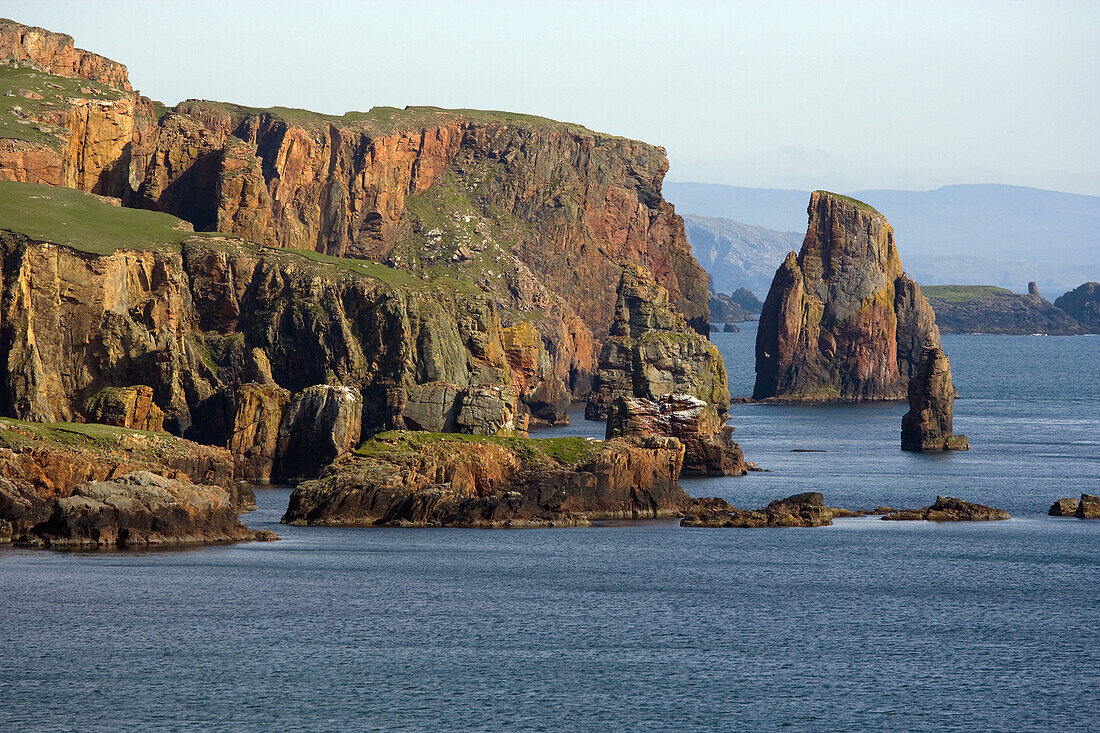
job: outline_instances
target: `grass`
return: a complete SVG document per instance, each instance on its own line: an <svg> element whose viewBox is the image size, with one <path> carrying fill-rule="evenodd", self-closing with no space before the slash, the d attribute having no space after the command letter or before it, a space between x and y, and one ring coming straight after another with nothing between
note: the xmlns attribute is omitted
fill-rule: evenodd
<svg viewBox="0 0 1100 733"><path fill-rule="evenodd" d="M960 303L972 301L984 297L995 296L1016 295L1010 290L995 286L971 285L945 285L941 286L921 286L922 293L929 298L933 298L953 303Z"/></svg>
<svg viewBox="0 0 1100 733"><path fill-rule="evenodd" d="M853 206L857 209L863 211L876 214L881 214L875 208L868 204L857 199L847 196L823 190L819 190L814 192L828 196L845 202Z"/></svg>
<svg viewBox="0 0 1100 733"><path fill-rule="evenodd" d="M537 116L496 110L448 109L430 106L386 107L375 107L367 111L349 111L342 115L330 115L303 109L275 106L267 108L249 107L232 103L207 100L186 100L189 104L202 106L228 113L237 124L247 116L267 114L272 117L306 129L319 130L333 124L378 134L390 134L402 131L417 131L457 120L476 122L493 122L533 128L558 128L581 134L601 138L616 139L612 136L596 133L580 125L561 122Z"/></svg>
<svg viewBox="0 0 1100 733"><path fill-rule="evenodd" d="M92 423L41 423L24 421L8 418L0 418L0 445L17 446L37 442L44 442L55 446L83 448L115 448L122 436L150 436L159 437L165 434L137 430Z"/></svg>
<svg viewBox="0 0 1100 733"><path fill-rule="evenodd" d="M0 138L23 140L59 148L63 139L67 138L68 132L62 125L37 121L41 117L48 115L55 117L62 124L71 106L68 100L74 98L86 98L111 101L116 101L125 97L125 93L102 84L82 79L71 79L20 67L0 67ZM42 96L41 100L29 99L19 95L20 90L26 90ZM80 89L91 89L91 93L82 93Z"/></svg>
<svg viewBox="0 0 1100 733"><path fill-rule="evenodd" d="M111 206L95 196L73 189L34 184L2 181L0 185L0 228L22 234L32 239L68 246L76 250L98 254L109 254L119 249L152 250L167 246L175 248L185 239L196 236L179 218L163 213Z"/></svg>
<svg viewBox="0 0 1100 733"><path fill-rule="evenodd" d="M490 443L501 446L516 453L524 462L543 463L550 461L563 465L574 465L601 448L601 442L578 437L544 438L540 439L516 437L478 436L455 433L440 433L409 431L388 431L375 435L356 450L357 455L369 457L384 457L388 455L414 454L420 446L450 443L463 444L477 444Z"/></svg>
<svg viewBox="0 0 1100 733"><path fill-rule="evenodd" d="M314 251L294 249L282 250L273 250L269 249L268 252L286 252L306 259L312 262L333 267L362 276L366 276L394 286L419 288L425 285L424 281L404 271L395 269L374 261L366 260L335 257Z"/></svg>

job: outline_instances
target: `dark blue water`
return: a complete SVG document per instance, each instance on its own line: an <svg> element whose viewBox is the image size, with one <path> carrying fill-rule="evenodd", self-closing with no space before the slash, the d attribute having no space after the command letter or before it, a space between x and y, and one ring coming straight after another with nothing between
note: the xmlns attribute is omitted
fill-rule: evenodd
<svg viewBox="0 0 1100 733"><path fill-rule="evenodd" d="M797 491L818 489L839 506L923 506L939 492L1004 507L1017 517L1008 522L952 525L849 520L815 530L688 530L669 522L622 523L584 529L501 531L296 528L276 525L290 492L279 488L257 491L261 509L246 519L251 526L278 530L284 541L163 553L87 555L0 550L0 730L686 730L791 728L797 730L1096 730L1100 725L1100 523L1045 517L1052 499L1100 490L1100 338L949 336L944 339L962 398L956 404L956 429L969 435L974 451L946 456L914 456L897 450L902 405L804 407L737 404L732 417L747 457L772 470L742 478L693 480L685 487L751 507ZM753 332L714 335L727 360L735 395L751 391ZM601 426L579 423L571 431L600 433ZM826 453L790 453L791 448L815 448Z"/></svg>

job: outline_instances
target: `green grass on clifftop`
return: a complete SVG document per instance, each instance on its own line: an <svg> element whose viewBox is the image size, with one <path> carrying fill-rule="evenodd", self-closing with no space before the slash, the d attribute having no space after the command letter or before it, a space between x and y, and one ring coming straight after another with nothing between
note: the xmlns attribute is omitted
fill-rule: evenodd
<svg viewBox="0 0 1100 733"><path fill-rule="evenodd" d="M591 441L581 437L538 438L479 436L455 433L441 433L410 431L387 431L376 435L361 445L356 451L357 455L368 457L384 457L388 455L414 452L418 446L451 443L493 443L512 451L525 462L543 462L552 461L562 465L574 465L601 448L601 441Z"/></svg>
<svg viewBox="0 0 1100 733"><path fill-rule="evenodd" d="M119 249L150 250L166 246L176 247L185 239L196 236L183 221L167 214L112 206L96 196L72 189L25 183L0 182L0 229L16 232L36 240L50 242L97 254L108 254Z"/></svg>
<svg viewBox="0 0 1100 733"><path fill-rule="evenodd" d="M853 206L858 210L881 215L879 211L870 205L857 199L844 195L822 190L813 192L828 196L845 202Z"/></svg>
<svg viewBox="0 0 1100 733"><path fill-rule="evenodd" d="M117 446L124 436L156 436L167 437L166 433L155 433L94 423L39 423L0 417L0 446L16 447L32 444L44 444L57 447L110 448Z"/></svg>
<svg viewBox="0 0 1100 733"><path fill-rule="evenodd" d="M960 303L972 301L984 297L993 296L1016 295L1010 290L995 286L971 285L945 285L941 286L922 286L921 290L926 297L939 299L947 302Z"/></svg>
<svg viewBox="0 0 1100 733"><path fill-rule="evenodd" d="M78 98L115 101L124 97L125 93L102 84L82 79L72 79L25 68L0 66L0 138L23 140L59 148L63 138L67 138L68 130L61 126L71 106L68 100ZM40 117L57 118L58 124L37 121Z"/></svg>

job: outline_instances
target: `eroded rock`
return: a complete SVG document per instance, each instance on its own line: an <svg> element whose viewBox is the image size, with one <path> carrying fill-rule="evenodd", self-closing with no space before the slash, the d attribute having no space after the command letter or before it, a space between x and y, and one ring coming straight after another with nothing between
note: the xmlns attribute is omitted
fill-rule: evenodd
<svg viewBox="0 0 1100 733"><path fill-rule="evenodd" d="M903 450L917 451L969 450L969 444L966 436L953 434L953 404L955 397L955 389L952 382L949 360L940 347L929 344L925 347L918 371L910 381L908 391L909 411L902 417L901 446Z"/></svg>
<svg viewBox="0 0 1100 733"><path fill-rule="evenodd" d="M882 520L916 520L939 521L982 521L1005 520L1010 519L1011 515L1006 511L949 497L937 496L935 503L931 506L920 509L901 510L882 516Z"/></svg>

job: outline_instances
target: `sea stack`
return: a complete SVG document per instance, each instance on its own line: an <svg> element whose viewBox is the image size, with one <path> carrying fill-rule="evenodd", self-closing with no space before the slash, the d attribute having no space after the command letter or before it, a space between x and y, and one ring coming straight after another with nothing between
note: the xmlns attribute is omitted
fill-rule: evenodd
<svg viewBox="0 0 1100 733"><path fill-rule="evenodd" d="M756 348L756 381L753 398L812 402L904 399L909 381L919 365L922 346L930 340L934 346L940 345L935 315L919 286L903 272L892 229L884 216L869 205L845 196L816 190L808 205L809 225L800 253L791 252L777 270L760 316Z"/></svg>
<svg viewBox="0 0 1100 733"><path fill-rule="evenodd" d="M725 365L716 347L705 337L698 334L670 304L669 294L646 268L630 264L624 267L618 289L614 323L602 351L595 383L586 407L586 419L607 419L606 438L672 436L685 443L684 474L745 475L746 469L740 448L731 440L732 429L726 425L730 402Z"/></svg>
<svg viewBox="0 0 1100 733"><path fill-rule="evenodd" d="M953 403L955 395L948 358L938 345L930 343L925 346L917 373L910 381L908 389L909 412L902 418L901 444L904 451L919 451L969 450L969 445L966 435L953 435Z"/></svg>

